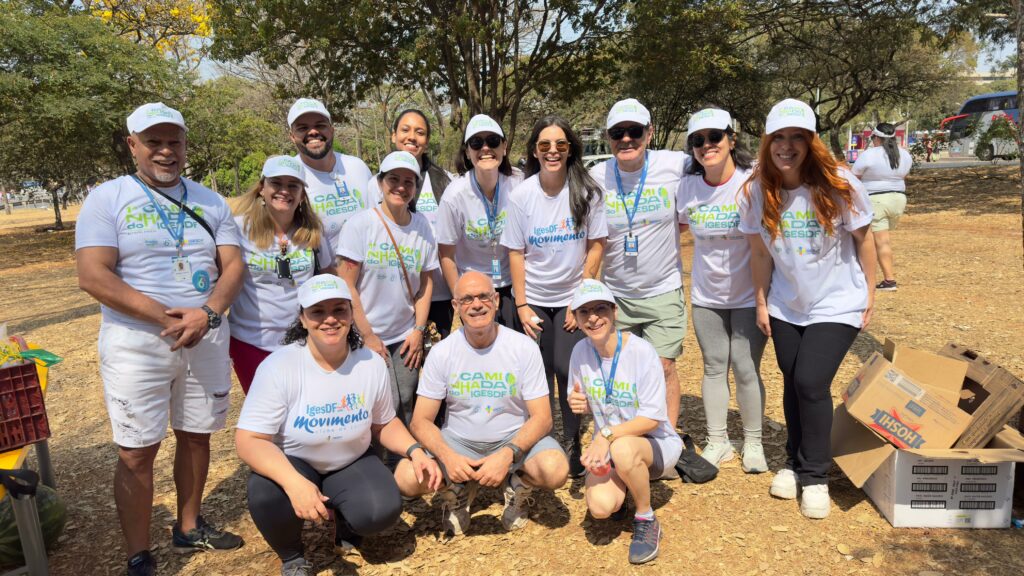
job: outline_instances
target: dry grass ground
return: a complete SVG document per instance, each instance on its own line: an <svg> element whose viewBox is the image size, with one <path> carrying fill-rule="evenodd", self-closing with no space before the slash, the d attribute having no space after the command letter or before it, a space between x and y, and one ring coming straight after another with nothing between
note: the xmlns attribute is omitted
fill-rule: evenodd
<svg viewBox="0 0 1024 576"><path fill-rule="evenodd" d="M652 566L632 567L626 561L629 525L587 520L578 485L538 496L533 522L522 531L506 535L501 528L499 495L487 491L477 500L470 536L445 545L437 540L440 512L425 500L408 506L398 526L368 542L362 555L336 558L328 529L307 531L309 556L321 574L588 574L592 573L807 574L1016 575L1024 564L1024 530L973 531L893 529L865 497L836 471L832 491L835 506L829 519L812 522L801 517L795 503L769 498L770 475L747 476L731 462L713 483L697 486L672 482L655 484L654 499L666 532L660 557ZM886 337L929 350L954 340L972 347L1024 376L1024 275L1022 271L1020 201L1012 168L985 168L920 172L911 178L910 204L900 229L894 234L900 291L879 294L874 322L857 340L832 387L837 398L859 365ZM34 233L32 228L50 223L53 214L38 210L12 218L0 213L0 286L0 321L66 359L55 369L47 402L54 435L51 444L59 489L69 506L69 524L60 546L51 556L51 574L123 574L124 561L110 487L115 454L103 405L96 353L99 307L76 287L72 232ZM173 439L169 438L157 461L156 496L152 535L163 575L277 575L280 564L256 531L245 508L246 468L236 459L230 429L216 434L204 513L215 522L245 536L248 545L236 552L179 556L169 551L169 532L175 509L170 457ZM701 356L691 331L678 366L684 396L682 424L702 442L704 421L700 398ZM784 440L780 377L770 348L762 367L768 394L765 443L773 467L782 461ZM729 423L733 438L742 438L735 409ZM236 394L229 423L236 420L242 397ZM692 243L685 239L687 261Z"/></svg>

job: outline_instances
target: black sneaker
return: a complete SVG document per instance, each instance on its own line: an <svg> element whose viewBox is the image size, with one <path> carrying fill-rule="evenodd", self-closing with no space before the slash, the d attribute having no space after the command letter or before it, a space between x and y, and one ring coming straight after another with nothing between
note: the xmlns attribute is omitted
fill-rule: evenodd
<svg viewBox="0 0 1024 576"><path fill-rule="evenodd" d="M200 516L197 520L197 527L191 530L186 534L181 531L180 525L176 523L172 530L172 541L174 549L181 552L189 552L198 550L221 551L238 549L245 544L242 538L229 532L219 530L207 522Z"/></svg>
<svg viewBox="0 0 1024 576"><path fill-rule="evenodd" d="M586 473L586 469L581 462L582 448L580 440L578 438L573 440L569 451L569 477L574 479L583 478Z"/></svg>
<svg viewBox="0 0 1024 576"><path fill-rule="evenodd" d="M128 561L126 575L129 576L155 576L156 572L156 563L149 550L145 550L132 556Z"/></svg>
<svg viewBox="0 0 1024 576"><path fill-rule="evenodd" d="M880 282L875 287L877 291L897 291L898 288L896 280L884 280Z"/></svg>

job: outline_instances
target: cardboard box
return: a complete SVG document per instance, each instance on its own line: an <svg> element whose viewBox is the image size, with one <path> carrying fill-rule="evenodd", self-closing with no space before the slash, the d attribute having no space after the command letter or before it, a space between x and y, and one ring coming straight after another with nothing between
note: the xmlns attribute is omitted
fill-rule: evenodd
<svg viewBox="0 0 1024 576"><path fill-rule="evenodd" d="M973 417L954 447L959 448L976 448L985 446L1024 405L1024 382L1005 369L989 361L977 353L962 346L950 343L939 352L944 356L967 362L967 373L962 385L958 407Z"/></svg>
<svg viewBox="0 0 1024 576"><path fill-rule="evenodd" d="M967 427L972 417L947 399L951 391L960 389L966 369L959 371L935 372L925 368L936 355L921 351L900 350L894 346L890 348L894 361L890 362L880 353L873 354L858 372L843 395L846 409L850 415L899 448L914 449L942 449L951 447ZM926 386L922 380L912 377L908 373L921 374L927 372L930 379Z"/></svg>
<svg viewBox="0 0 1024 576"><path fill-rule="evenodd" d="M945 356L901 345L887 338L883 345L884 356L913 380L920 383L933 393L954 405L961 401L961 392L968 369L968 364L963 359Z"/></svg>

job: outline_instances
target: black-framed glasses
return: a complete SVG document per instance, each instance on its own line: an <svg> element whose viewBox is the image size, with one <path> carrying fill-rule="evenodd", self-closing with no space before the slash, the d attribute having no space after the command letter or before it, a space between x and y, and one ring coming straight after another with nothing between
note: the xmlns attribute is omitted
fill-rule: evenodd
<svg viewBox="0 0 1024 576"><path fill-rule="evenodd" d="M635 140L641 138L644 134L648 126L634 124L627 127L615 126L607 130L609 136L612 140L617 141L621 140L627 133L630 138Z"/></svg>
<svg viewBox="0 0 1024 576"><path fill-rule="evenodd" d="M569 141L562 139L558 140L553 142L549 140L545 140L537 142L537 149L542 153L546 153L550 151L553 146L557 152L564 153L568 151L570 146Z"/></svg>
<svg viewBox="0 0 1024 576"><path fill-rule="evenodd" d="M494 292L487 292L473 295L467 295L457 299L456 302L462 306L471 306L476 300L480 300L485 305L493 303Z"/></svg>
<svg viewBox="0 0 1024 576"><path fill-rule="evenodd" d="M706 136L703 134L693 134L688 137L688 145L693 149L700 148L704 146L706 142L714 145L720 143L724 138L726 134L725 131L714 129L708 131Z"/></svg>
<svg viewBox="0 0 1024 576"><path fill-rule="evenodd" d="M474 150L481 150L485 143L489 148L494 149L498 148L503 141L502 137L496 134L490 134L484 137L473 135L467 142L468 147Z"/></svg>

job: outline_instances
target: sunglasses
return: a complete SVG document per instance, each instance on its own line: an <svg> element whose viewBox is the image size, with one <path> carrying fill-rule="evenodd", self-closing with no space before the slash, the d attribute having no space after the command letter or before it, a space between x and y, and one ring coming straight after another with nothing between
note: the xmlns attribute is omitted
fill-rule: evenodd
<svg viewBox="0 0 1024 576"><path fill-rule="evenodd" d="M498 148L503 141L502 137L495 134L490 134L485 137L475 136L471 137L467 142L468 147L474 150L481 150L485 143L489 148L494 149Z"/></svg>
<svg viewBox="0 0 1024 576"><path fill-rule="evenodd" d="M607 130L609 136L612 140L617 141L621 140L627 133L631 139L638 139L642 137L646 130L647 126L637 125L635 124L628 127L613 127Z"/></svg>
<svg viewBox="0 0 1024 576"><path fill-rule="evenodd" d="M537 144L537 149L542 153L546 153L550 151L553 146L557 152L564 153L568 151L570 146L568 140L561 139L554 142L549 140L539 141Z"/></svg>
<svg viewBox="0 0 1024 576"><path fill-rule="evenodd" d="M710 130L706 136L702 134L695 134L688 137L688 144L693 149L700 148L704 146L706 142L714 145L720 143L724 138L726 134L723 130Z"/></svg>

